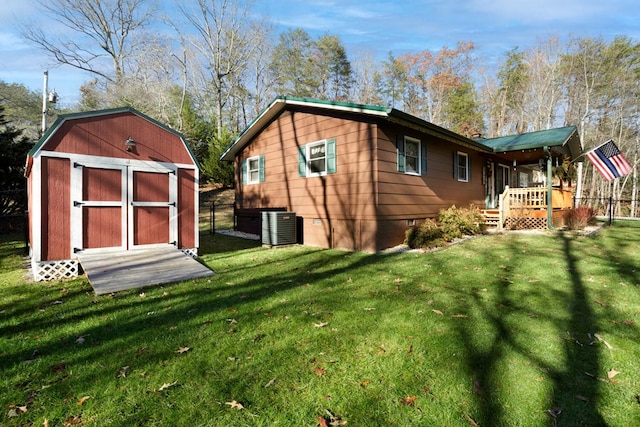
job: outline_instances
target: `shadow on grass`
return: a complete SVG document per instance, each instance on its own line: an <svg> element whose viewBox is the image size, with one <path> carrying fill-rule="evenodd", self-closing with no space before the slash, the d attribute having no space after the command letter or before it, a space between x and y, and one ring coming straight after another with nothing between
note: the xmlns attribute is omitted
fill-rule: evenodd
<svg viewBox="0 0 640 427"><path fill-rule="evenodd" d="M487 284L488 288L496 290L496 299L483 299L481 292L475 292L472 298L462 294L460 298L469 313L478 313L477 321L490 323L492 333L487 336L478 337L479 324L475 322L459 323L457 329L466 353L466 361L470 375L470 384L476 403L476 414L471 416L480 425L510 425L514 420L508 418L509 411L503 406L506 394L516 391L513 384L506 381L509 375L505 373L515 354L537 367L552 381L551 393L546 402L549 425L607 425L596 407L600 392L597 376L602 368L599 358L597 345L589 346L589 338L599 330L597 315L591 310L590 298L582 276L579 270L578 257L571 238L562 234L558 235L561 251L544 253L544 248L533 255L548 262L542 268L553 268L549 261L555 256L561 256L559 269L565 270L568 281L559 286L559 291L550 291L556 284L540 282L536 285L551 288L511 291L516 282L524 278L516 279L519 265L531 253L525 254L516 237L511 241L509 262L503 266L504 275ZM557 334L556 340L562 340L563 362L561 366L551 364L544 354L531 350L538 344L534 342L523 342L516 319L519 315L538 318L552 324ZM484 253L476 255L486 264L505 263L497 254ZM532 311L532 300L543 300L549 309L549 313ZM567 316L551 314L553 306L560 306ZM538 282L535 277L528 279Z"/></svg>

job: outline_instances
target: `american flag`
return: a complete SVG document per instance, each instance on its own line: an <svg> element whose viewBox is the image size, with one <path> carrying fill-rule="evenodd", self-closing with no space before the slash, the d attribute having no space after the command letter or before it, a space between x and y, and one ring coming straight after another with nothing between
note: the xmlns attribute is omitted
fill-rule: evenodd
<svg viewBox="0 0 640 427"><path fill-rule="evenodd" d="M609 140L596 148L586 153L586 156L607 181L622 177L630 173L633 168L612 140Z"/></svg>

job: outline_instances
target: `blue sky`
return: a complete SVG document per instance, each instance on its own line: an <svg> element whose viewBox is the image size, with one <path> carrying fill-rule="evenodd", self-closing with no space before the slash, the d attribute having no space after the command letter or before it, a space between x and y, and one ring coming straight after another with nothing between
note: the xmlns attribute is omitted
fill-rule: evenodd
<svg viewBox="0 0 640 427"><path fill-rule="evenodd" d="M601 37L608 41L621 34L640 42L640 11L635 0L441 0L412 0L394 1L372 0L255 0L255 11L267 16L278 33L293 28L302 28L315 37L324 34L339 35L350 57L367 51L383 60L391 51L394 55L425 50L438 51L443 45L454 49L458 41L472 41L477 46L476 54L486 66L498 63L505 52L516 46L523 50L553 36L563 40L571 36L584 37ZM90 80L90 75L67 66L63 67L57 65L41 51L31 46L21 39L15 27L16 20L38 18L36 0L0 0L0 79L8 83L20 83L35 91L42 91L44 69L49 70L49 87L56 90L64 102L73 103L79 98L78 89L83 82ZM162 0L161 4L169 4L171 0Z"/></svg>

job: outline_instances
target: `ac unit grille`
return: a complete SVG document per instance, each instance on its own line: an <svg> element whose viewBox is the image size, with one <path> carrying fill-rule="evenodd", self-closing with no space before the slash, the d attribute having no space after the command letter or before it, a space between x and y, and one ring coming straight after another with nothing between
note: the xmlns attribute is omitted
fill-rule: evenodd
<svg viewBox="0 0 640 427"><path fill-rule="evenodd" d="M262 244L273 246L282 245L296 244L296 214L293 212L269 211L263 211L261 216L262 224Z"/></svg>

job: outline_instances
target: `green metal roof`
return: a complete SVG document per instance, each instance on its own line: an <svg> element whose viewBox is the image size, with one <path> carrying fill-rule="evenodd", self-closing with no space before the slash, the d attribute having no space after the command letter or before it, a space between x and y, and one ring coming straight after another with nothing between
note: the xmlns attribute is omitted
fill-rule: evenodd
<svg viewBox="0 0 640 427"><path fill-rule="evenodd" d="M221 156L221 160L232 161L237 153L241 151L246 145L288 106L300 106L347 112L365 115L365 116L382 118L391 122L415 128L427 133L435 134L444 139L482 151L491 152L490 148L477 141L470 139L424 120L393 108L372 105L304 98L288 97L278 97L273 100L237 137L224 151Z"/></svg>
<svg viewBox="0 0 640 427"><path fill-rule="evenodd" d="M131 113L160 127L169 132L173 133L181 139L198 169L200 169L199 163L195 155L186 140L183 134L176 130L171 128L164 124L144 114L131 107L121 107L117 108L99 110L64 114L59 115L53 124L47 129L39 140L29 152L28 155L33 157L56 131L61 127L64 122L71 120L83 119L123 113Z"/></svg>
<svg viewBox="0 0 640 427"><path fill-rule="evenodd" d="M574 126L563 127L538 131L487 139L477 140L482 144L490 148L495 152L504 152L535 149L546 147L553 147L565 145L576 133L578 129Z"/></svg>

